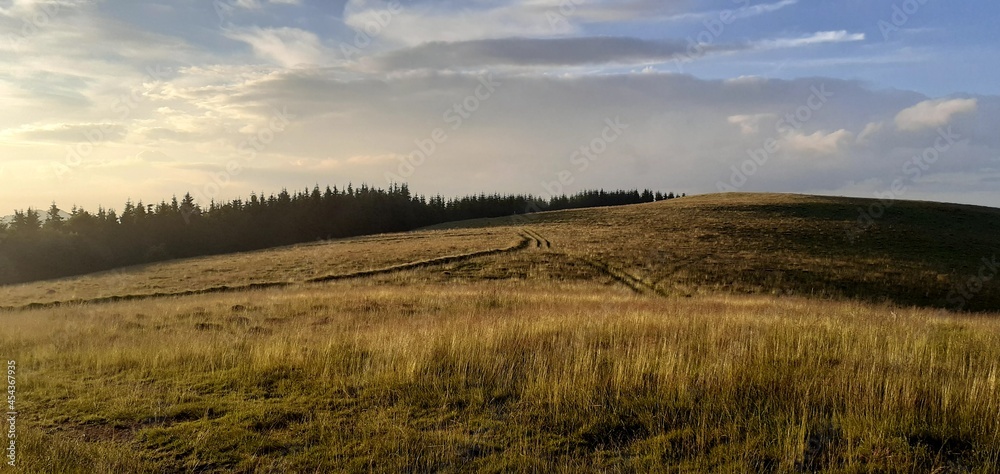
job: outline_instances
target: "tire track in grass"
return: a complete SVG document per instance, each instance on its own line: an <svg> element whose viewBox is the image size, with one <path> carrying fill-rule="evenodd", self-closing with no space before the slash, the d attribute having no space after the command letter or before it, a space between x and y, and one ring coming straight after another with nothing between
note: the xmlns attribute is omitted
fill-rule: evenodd
<svg viewBox="0 0 1000 474"><path fill-rule="evenodd" d="M331 275L304 280L304 283L319 283L369 277L428 267L453 263L476 258L518 251L528 249L532 243L538 244L536 240L522 233L522 241L514 246L503 249L494 249L453 256L443 257L393 266L381 269L362 271L352 273Z"/></svg>
<svg viewBox="0 0 1000 474"><path fill-rule="evenodd" d="M582 261L587 265L597 270L602 274L624 285L633 291L638 294L647 294L652 293L660 296L667 297L671 295L668 292L658 287L655 283L652 284L626 271L599 259L574 257L561 252L553 252L567 259L573 259ZM532 239L535 247L542 249L552 249L552 243L548 239L538 232L532 229L525 229L521 232ZM681 289L681 293L690 296L689 292Z"/></svg>
<svg viewBox="0 0 1000 474"><path fill-rule="evenodd" d="M633 291L638 294L654 294L665 297L670 296L670 293L660 288L654 283L650 283L626 271L599 259L582 257L576 257L560 252L553 252L565 258L578 260L597 270L602 274L624 285ZM534 239L536 248L552 249L552 243L548 239L538 232L532 229L524 229L522 233ZM682 289L678 288L680 293L690 296L689 292Z"/></svg>
<svg viewBox="0 0 1000 474"><path fill-rule="evenodd" d="M697 264L707 259L708 255L694 257L688 257L674 261L674 263L666 268L661 277L654 281L653 285L659 286L663 284L669 285L679 292L689 297L693 292L689 287L697 285L688 285L679 277L683 270L692 268Z"/></svg>
<svg viewBox="0 0 1000 474"><path fill-rule="evenodd" d="M650 292L658 293L655 288L632 275L607 263L600 260L582 257L581 261L601 272L601 273L626 286L634 292L638 294L647 294Z"/></svg>
<svg viewBox="0 0 1000 474"><path fill-rule="evenodd" d="M524 233L520 233L521 241L511 247L486 250L407 263L379 269L369 270L311 278L303 281L268 282L234 286L221 286L175 292L163 292L143 294L118 295L96 298L39 303L33 303L17 306L0 306L0 312L9 312L94 304L102 304L163 298L232 293L291 287L297 285L310 284L357 279L458 262L488 256L525 250L533 244L541 247L539 240Z"/></svg>
<svg viewBox="0 0 1000 474"><path fill-rule="evenodd" d="M529 243L529 247L539 248L543 245L539 239L530 232L531 231L526 229L522 231L522 234L532 240Z"/></svg>
<svg viewBox="0 0 1000 474"><path fill-rule="evenodd" d="M541 248L551 249L552 245L550 241L539 233L531 229L525 229L523 232L535 240L537 244L536 247Z"/></svg>

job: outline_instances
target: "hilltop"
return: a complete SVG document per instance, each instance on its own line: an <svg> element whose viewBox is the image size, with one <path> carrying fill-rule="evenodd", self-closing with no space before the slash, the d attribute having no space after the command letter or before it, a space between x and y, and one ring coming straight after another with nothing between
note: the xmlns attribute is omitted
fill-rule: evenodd
<svg viewBox="0 0 1000 474"><path fill-rule="evenodd" d="M1000 209L964 205L909 201L886 204L869 199L777 194L731 194L707 195L633 206L542 213L511 219L487 219L435 226L439 229L529 226L556 243L567 255L620 269L649 289L663 294L688 295L713 291L856 298L902 304L971 310L1000 310L997 259L1000 252Z"/></svg>

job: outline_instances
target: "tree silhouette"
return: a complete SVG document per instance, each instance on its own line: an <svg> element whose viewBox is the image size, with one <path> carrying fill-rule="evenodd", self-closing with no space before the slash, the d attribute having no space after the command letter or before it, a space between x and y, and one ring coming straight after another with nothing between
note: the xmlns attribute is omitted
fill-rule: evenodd
<svg viewBox="0 0 1000 474"><path fill-rule="evenodd" d="M63 228L64 220L60 211L55 202L52 203L46 215L46 220L44 226L47 229L58 231Z"/></svg>
<svg viewBox="0 0 1000 474"><path fill-rule="evenodd" d="M11 225L11 230L16 233L23 234L33 233L41 228L41 221L40 214L35 210L29 207L26 211L15 211L12 224Z"/></svg>
<svg viewBox="0 0 1000 474"><path fill-rule="evenodd" d="M519 215L542 211L651 202L664 194L650 191L588 191L543 199L530 195L479 194L448 199L439 195L428 197L412 194L406 184L394 184L385 189L350 184L344 189L317 186L292 193L284 188L277 194L252 193L247 200L239 198L226 202L211 201L205 210L188 192L179 200L175 197L156 205L127 201L119 216L114 209L99 208L95 214L74 205L68 219L63 218L54 202L49 209L44 227L38 211L15 211L11 224L0 226L0 260L6 267L0 274L0 284L65 276L169 259L251 250L289 244L378 233L399 232L450 221Z"/></svg>

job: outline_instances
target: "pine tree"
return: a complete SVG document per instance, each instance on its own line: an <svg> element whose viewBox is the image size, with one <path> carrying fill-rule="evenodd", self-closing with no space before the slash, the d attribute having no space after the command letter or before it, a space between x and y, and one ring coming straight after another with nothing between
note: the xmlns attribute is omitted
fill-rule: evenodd
<svg viewBox="0 0 1000 474"><path fill-rule="evenodd" d="M14 218L11 226L10 227L13 232L23 234L35 232L40 229L42 224L40 214L32 208L28 208L28 211L15 211Z"/></svg>
<svg viewBox="0 0 1000 474"><path fill-rule="evenodd" d="M53 201L47 213L46 217L47 219L44 225L45 228L53 230L61 230L64 225L64 220L59 209L54 201Z"/></svg>
<svg viewBox="0 0 1000 474"><path fill-rule="evenodd" d="M186 222L190 223L191 219L199 217L201 214L201 210L190 193L186 193L183 198L180 204L180 211Z"/></svg>

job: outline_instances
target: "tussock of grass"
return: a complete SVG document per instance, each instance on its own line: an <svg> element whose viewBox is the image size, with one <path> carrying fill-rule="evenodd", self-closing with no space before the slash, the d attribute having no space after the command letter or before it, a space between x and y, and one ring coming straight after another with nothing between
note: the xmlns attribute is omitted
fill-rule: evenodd
<svg viewBox="0 0 1000 474"><path fill-rule="evenodd" d="M790 298L718 296L675 299L636 296L620 288L589 284L535 285L530 282L498 282L461 285L411 284L405 291L374 280L371 285L337 283L315 288L46 310L4 316L0 353L17 355L23 378L24 472L328 471L644 471L655 470L905 472L953 469L992 473L1000 468L998 369L1000 365L1000 321L985 317L963 317L927 310Z"/></svg>

